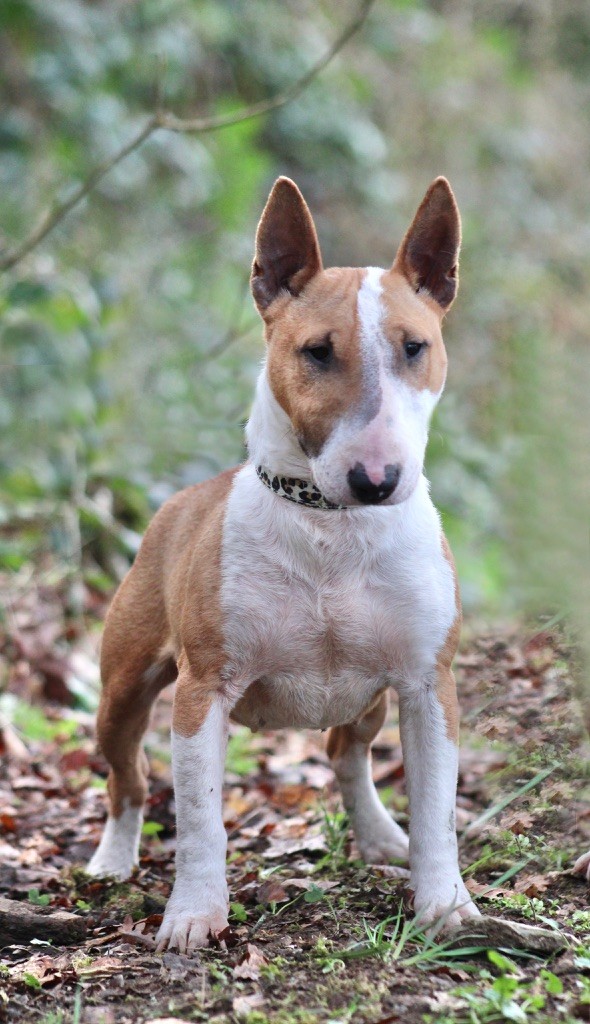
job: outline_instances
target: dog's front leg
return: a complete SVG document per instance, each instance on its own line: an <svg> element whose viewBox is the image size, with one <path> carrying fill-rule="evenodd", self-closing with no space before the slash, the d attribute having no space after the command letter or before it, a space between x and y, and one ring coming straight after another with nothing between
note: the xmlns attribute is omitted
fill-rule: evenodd
<svg viewBox="0 0 590 1024"><path fill-rule="evenodd" d="M458 769L458 713L455 682L452 670L439 668L434 676L406 687L399 687L400 723L407 789L410 807L410 873L416 914L424 924L429 924L444 916L446 928L458 925L461 919L479 914L462 880L459 869L455 819L456 790Z"/></svg>
<svg viewBox="0 0 590 1024"><path fill-rule="evenodd" d="M207 944L209 935L217 935L227 927L228 897L225 869L227 839L222 817L222 795L223 773L228 731L228 707L217 686L197 683L191 676L190 669L186 666L180 668L175 697L172 733L172 756L177 828L176 879L157 938L159 951L168 947L185 953Z"/></svg>

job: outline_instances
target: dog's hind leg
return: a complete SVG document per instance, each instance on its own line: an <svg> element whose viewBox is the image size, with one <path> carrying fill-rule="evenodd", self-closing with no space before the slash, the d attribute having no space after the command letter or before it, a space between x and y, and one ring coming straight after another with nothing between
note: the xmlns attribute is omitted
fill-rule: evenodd
<svg viewBox="0 0 590 1024"><path fill-rule="evenodd" d="M100 843L87 868L88 873L97 876L111 875L121 879L129 877L138 859L144 804L147 793L147 760L141 743L148 725L152 705L161 689L176 678L176 665L171 655L163 650L162 612L157 593L141 593L132 570L116 597L108 617L103 640L101 667L103 686L97 720L97 730L99 745L110 767L107 785L110 801L110 810Z"/></svg>
<svg viewBox="0 0 590 1024"><path fill-rule="evenodd" d="M382 864L394 859L408 860L408 838L382 805L372 780L370 747L372 742L384 723L387 711L387 692L383 691L372 706L360 720L350 724L330 729L327 748L342 794L344 805L348 813L360 852L366 863Z"/></svg>

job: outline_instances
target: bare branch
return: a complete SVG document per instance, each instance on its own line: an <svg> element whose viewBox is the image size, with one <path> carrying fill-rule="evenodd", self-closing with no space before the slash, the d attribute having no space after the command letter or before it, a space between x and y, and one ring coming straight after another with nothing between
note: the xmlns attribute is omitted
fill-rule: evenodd
<svg viewBox="0 0 590 1024"><path fill-rule="evenodd" d="M105 175L141 145L159 127L154 114L141 131L127 144L115 154L97 165L86 180L77 188L73 192L68 199L49 210L42 218L38 225L24 241L14 249L0 256L0 271L8 270L19 262L42 241L69 212L90 192Z"/></svg>
<svg viewBox="0 0 590 1024"><path fill-rule="evenodd" d="M362 0L359 10L356 15L329 49L303 76L286 89L275 96L252 105L237 112L209 118L180 119L169 113L163 113L159 119L158 126L172 131L185 132L198 132L211 131L237 124L277 109L296 99L327 66L363 24L375 0Z"/></svg>
<svg viewBox="0 0 590 1024"><path fill-rule="evenodd" d="M160 109L161 95L159 83L156 95L156 109L139 132L124 146L110 157L96 165L86 180L75 189L68 199L56 205L44 214L36 228L16 247L0 255L0 272L11 269L39 244L96 186L98 182L157 131L161 129L182 133L202 134L241 123L277 109L296 99L327 66L363 24L375 0L362 0L358 12L323 56L300 78L286 89L274 96L245 107L234 113L190 119L183 119Z"/></svg>

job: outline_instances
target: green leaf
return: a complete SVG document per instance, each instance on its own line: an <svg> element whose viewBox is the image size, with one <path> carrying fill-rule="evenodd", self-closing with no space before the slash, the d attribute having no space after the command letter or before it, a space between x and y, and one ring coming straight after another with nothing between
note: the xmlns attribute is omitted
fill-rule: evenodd
<svg viewBox="0 0 590 1024"><path fill-rule="evenodd" d="M151 836L158 835L164 829L164 825L158 822L150 820L148 820L143 823L142 828L142 834L146 836Z"/></svg>
<svg viewBox="0 0 590 1024"><path fill-rule="evenodd" d="M30 705L24 701L18 701L14 708L12 715L12 721L22 732L26 738L35 740L44 741L55 740L58 736L71 737L75 735L80 727L75 719L62 719L54 720L48 719L40 708Z"/></svg>
<svg viewBox="0 0 590 1024"><path fill-rule="evenodd" d="M309 890L304 893L304 901L307 903L314 903L320 901L325 895L325 891L314 883Z"/></svg>
<svg viewBox="0 0 590 1024"><path fill-rule="evenodd" d="M560 978L548 970L541 970L541 976L545 981L546 991L552 995L558 995L563 993L563 984Z"/></svg>
<svg viewBox="0 0 590 1024"><path fill-rule="evenodd" d="M29 305L46 299L49 294L49 288L45 283L29 279L22 279L14 284L9 290L7 296L8 303L13 306L20 305Z"/></svg>
<svg viewBox="0 0 590 1024"><path fill-rule="evenodd" d="M250 748L252 735L250 731L244 728L240 728L230 736L227 748L226 761L226 767L229 772L242 776L248 775L254 772L257 766L257 758Z"/></svg>
<svg viewBox="0 0 590 1024"><path fill-rule="evenodd" d="M233 915L238 921L243 922L247 922L247 912L243 904L239 902L231 902L230 905L230 909Z"/></svg>
<svg viewBox="0 0 590 1024"><path fill-rule="evenodd" d="M37 888L33 888L28 891L28 900L35 905L46 906L50 903L52 897L48 894L41 894Z"/></svg>
<svg viewBox="0 0 590 1024"><path fill-rule="evenodd" d="M514 963L495 949L488 949L488 959L500 970L505 974L513 974L517 973L517 968Z"/></svg>

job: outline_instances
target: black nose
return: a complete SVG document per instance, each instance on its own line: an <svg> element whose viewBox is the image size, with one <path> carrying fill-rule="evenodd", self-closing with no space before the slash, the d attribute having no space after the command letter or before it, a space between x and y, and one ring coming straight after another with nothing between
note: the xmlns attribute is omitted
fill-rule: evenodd
<svg viewBox="0 0 590 1024"><path fill-rule="evenodd" d="M398 483L401 473L401 467L397 465L385 465L385 478L378 484L374 484L368 476L363 463L357 462L353 469L348 472L347 479L353 495L364 504L377 504L384 500L392 494Z"/></svg>

